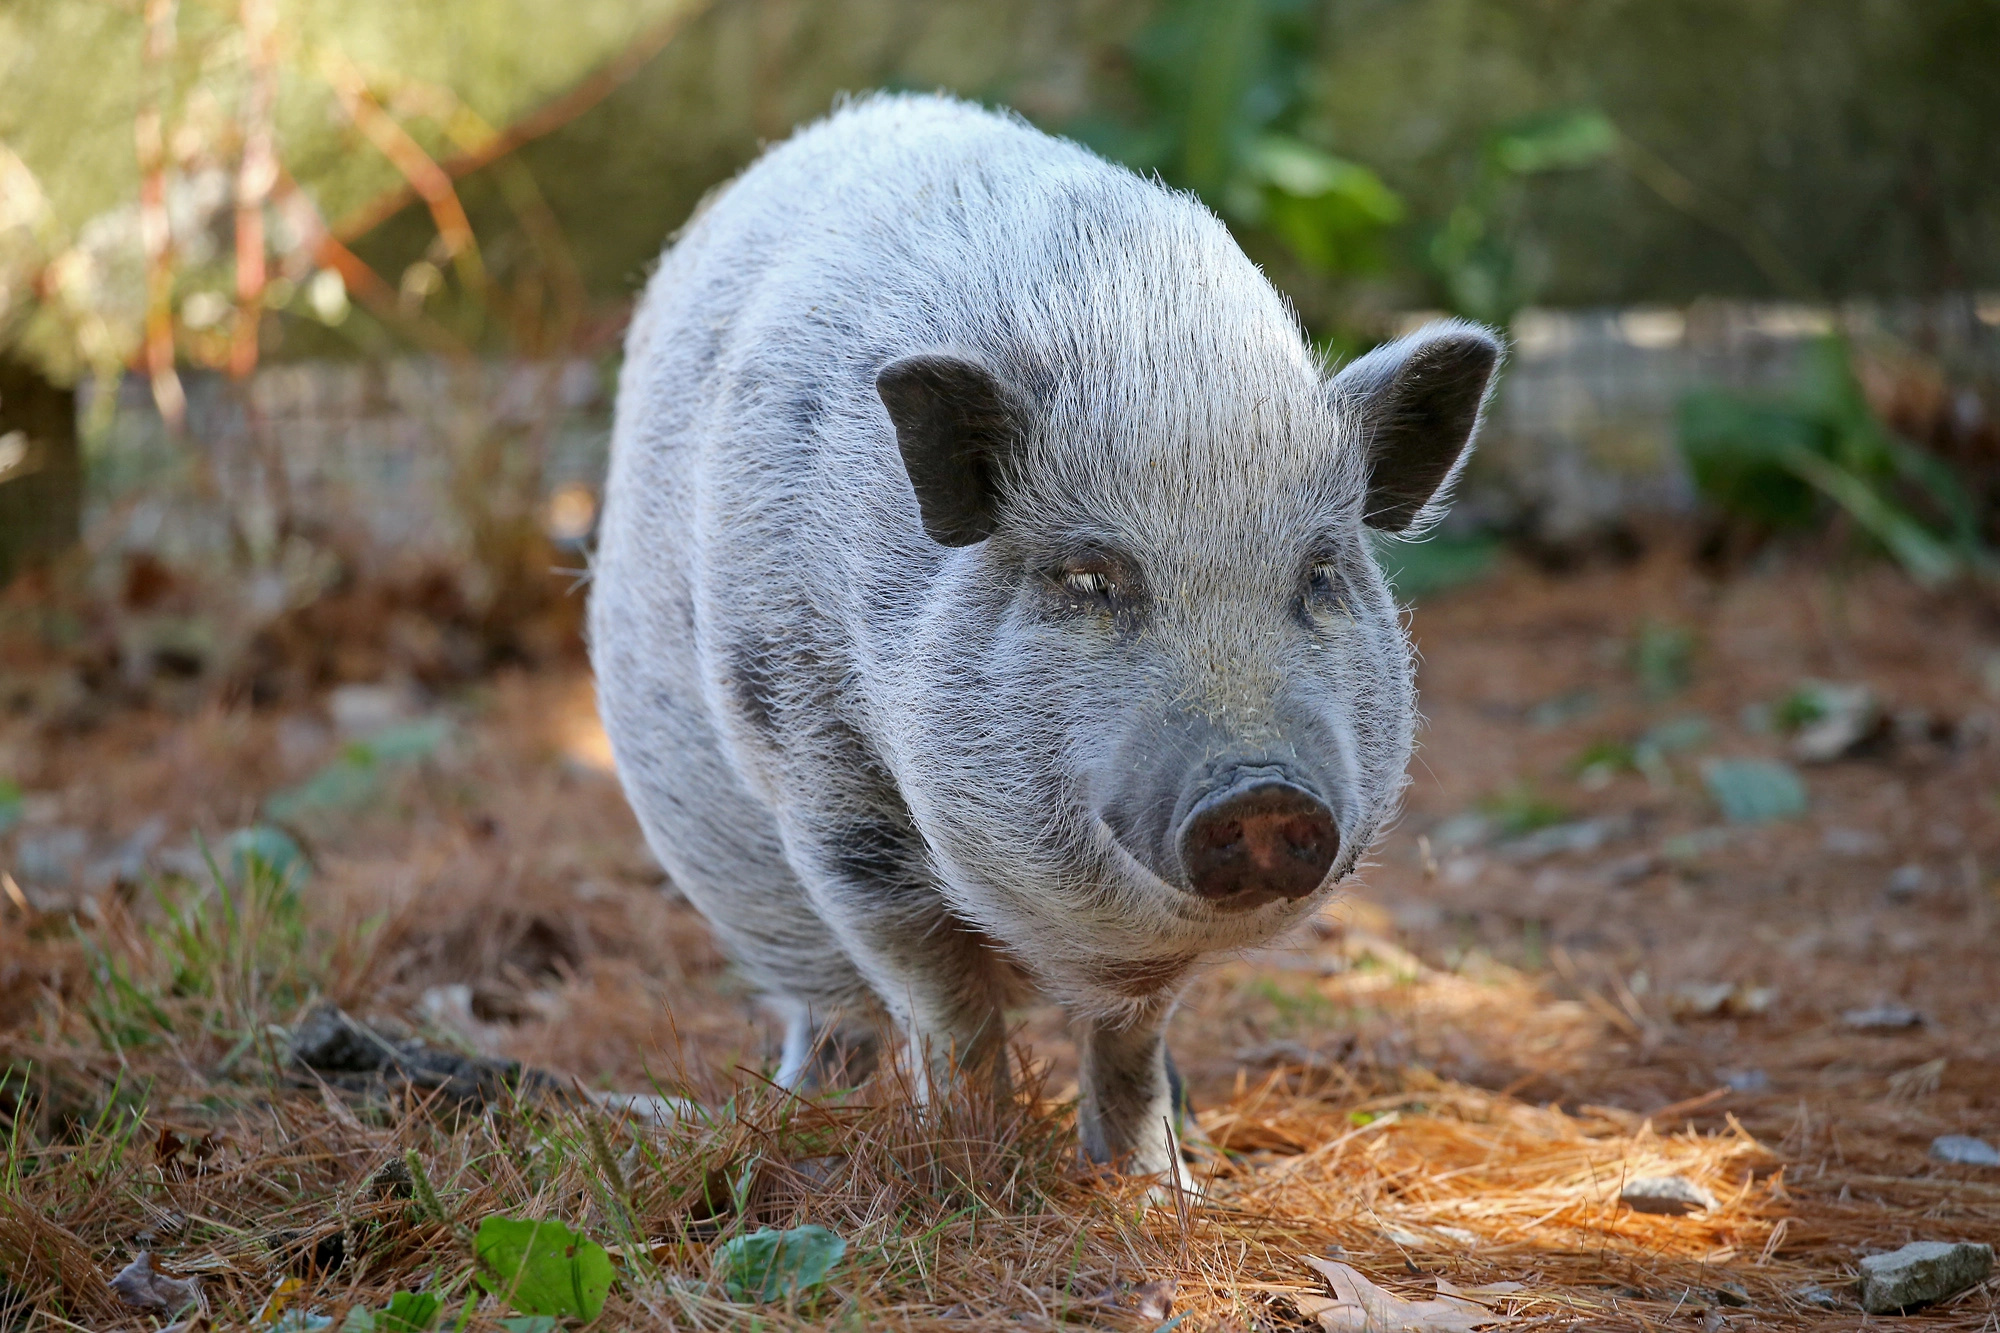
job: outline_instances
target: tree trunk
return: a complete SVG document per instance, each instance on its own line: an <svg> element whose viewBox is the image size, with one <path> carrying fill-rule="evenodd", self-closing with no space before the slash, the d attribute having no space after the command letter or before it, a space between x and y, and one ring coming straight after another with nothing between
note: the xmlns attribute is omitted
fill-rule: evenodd
<svg viewBox="0 0 2000 1333"><path fill-rule="evenodd" d="M81 524L83 476L73 391L53 384L27 363L0 356L0 587L28 567L59 555L78 540Z"/></svg>

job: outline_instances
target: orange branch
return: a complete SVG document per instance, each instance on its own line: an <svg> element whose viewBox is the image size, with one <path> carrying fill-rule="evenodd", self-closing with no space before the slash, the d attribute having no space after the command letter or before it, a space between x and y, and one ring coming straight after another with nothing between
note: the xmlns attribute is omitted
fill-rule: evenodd
<svg viewBox="0 0 2000 1333"><path fill-rule="evenodd" d="M447 181L459 179L566 125L603 101L659 55L689 22L707 9L712 0L689 0L680 9L648 30L618 55L564 93L476 148L433 164ZM424 195L414 179L405 174L409 184L386 193L344 216L333 227L334 234L348 241L364 235Z"/></svg>

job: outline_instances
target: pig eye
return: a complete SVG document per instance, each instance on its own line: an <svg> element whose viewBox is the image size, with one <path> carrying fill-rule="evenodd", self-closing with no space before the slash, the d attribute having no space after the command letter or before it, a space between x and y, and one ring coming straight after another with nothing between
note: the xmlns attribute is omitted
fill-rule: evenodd
<svg viewBox="0 0 2000 1333"><path fill-rule="evenodd" d="M1338 566L1333 561L1317 561L1310 568L1308 576L1308 600L1314 610L1320 614L1347 616L1352 614Z"/></svg>
<svg viewBox="0 0 2000 1333"><path fill-rule="evenodd" d="M1076 594L1093 597L1108 597L1112 590L1111 580L1103 571L1085 568L1066 570L1061 577L1065 588Z"/></svg>

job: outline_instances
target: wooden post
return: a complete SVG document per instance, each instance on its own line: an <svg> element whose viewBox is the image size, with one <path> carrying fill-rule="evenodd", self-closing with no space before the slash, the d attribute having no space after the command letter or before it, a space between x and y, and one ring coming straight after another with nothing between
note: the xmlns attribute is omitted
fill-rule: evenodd
<svg viewBox="0 0 2000 1333"><path fill-rule="evenodd" d="M0 355L0 586L7 585L18 572L62 553L78 540L81 524L83 477L73 390L57 386L27 363Z"/></svg>

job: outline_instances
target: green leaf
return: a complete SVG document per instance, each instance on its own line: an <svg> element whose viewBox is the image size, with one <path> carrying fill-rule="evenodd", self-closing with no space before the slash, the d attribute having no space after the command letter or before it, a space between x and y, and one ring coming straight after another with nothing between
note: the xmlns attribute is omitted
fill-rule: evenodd
<svg viewBox="0 0 2000 1333"><path fill-rule="evenodd" d="M804 1292L820 1284L845 1252L846 1240L824 1227L810 1225L784 1230L766 1228L747 1236L737 1236L722 1246L718 1259L718 1272L731 1299L741 1302L771 1302Z"/></svg>
<svg viewBox="0 0 2000 1333"><path fill-rule="evenodd" d="M1489 573L1501 548L1498 539L1486 536L1461 537L1433 535L1414 542L1382 537L1371 544L1376 559L1399 600L1406 604L1459 585L1474 582Z"/></svg>
<svg viewBox="0 0 2000 1333"><path fill-rule="evenodd" d="M341 1325L341 1333L426 1333L436 1325L442 1308L442 1298L435 1293L399 1291L392 1296L387 1306L378 1311L362 1306L351 1309Z"/></svg>
<svg viewBox="0 0 2000 1333"><path fill-rule="evenodd" d="M475 1257L480 1267L478 1280L484 1289L503 1298L518 1313L594 1319L603 1308L614 1274L605 1248L570 1231L561 1221L549 1220L539 1222L491 1215L482 1221L474 1240Z"/></svg>
<svg viewBox="0 0 2000 1333"><path fill-rule="evenodd" d="M399 1291L394 1294L385 1308L374 1318L374 1333L427 1333L437 1322L442 1309L442 1297L434 1293Z"/></svg>
<svg viewBox="0 0 2000 1333"><path fill-rule="evenodd" d="M556 1333L561 1327L560 1321L553 1317L544 1315L525 1315L502 1318L498 1321L503 1329L510 1333Z"/></svg>
<svg viewBox="0 0 2000 1333"><path fill-rule="evenodd" d="M1590 166L1609 156L1616 148L1618 135L1615 125L1599 111L1586 109L1562 111L1539 116L1515 124L1491 141L1490 150L1494 163L1509 174L1522 175Z"/></svg>
<svg viewBox="0 0 2000 1333"><path fill-rule="evenodd" d="M1633 651L1633 668L1646 698L1657 701L1665 699L1685 688L1691 682L1694 647L1694 636L1684 628L1647 621L1640 629Z"/></svg>
<svg viewBox="0 0 2000 1333"><path fill-rule="evenodd" d="M22 817L24 802L22 791L18 784L8 779L0 778L0 835L7 833Z"/></svg>
<svg viewBox="0 0 2000 1333"><path fill-rule="evenodd" d="M343 747L338 757L299 784L272 794L265 802L264 811L269 819L287 821L322 810L354 808L366 804L375 794L381 782L384 768L408 764L431 756L450 735L450 721L444 717L431 717L389 728Z"/></svg>
<svg viewBox="0 0 2000 1333"><path fill-rule="evenodd" d="M265 876L271 884L290 889L298 889L310 874L310 865L296 840L281 829L268 825L257 825L236 831L225 841L224 848L235 882L248 883L253 876Z"/></svg>
<svg viewBox="0 0 2000 1333"><path fill-rule="evenodd" d="M1735 823L1758 823L1801 816L1808 810L1808 794L1802 781L1791 767L1780 762L1750 759L1719 759L1706 762L1702 767L1704 784L1726 818Z"/></svg>

